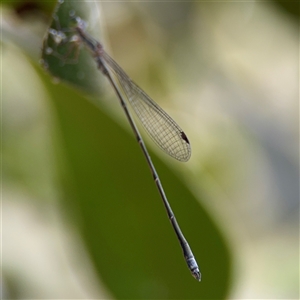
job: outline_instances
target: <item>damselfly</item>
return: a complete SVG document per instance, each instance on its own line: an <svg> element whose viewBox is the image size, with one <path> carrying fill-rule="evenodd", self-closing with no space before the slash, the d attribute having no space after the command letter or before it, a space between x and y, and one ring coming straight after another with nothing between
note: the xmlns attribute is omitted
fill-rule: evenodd
<svg viewBox="0 0 300 300"><path fill-rule="evenodd" d="M91 53L95 60L98 68L108 79L114 89L127 118L151 170L155 182L168 215L169 219L178 238L187 264L193 276L199 281L201 280L201 274L195 258L187 241L182 233L163 189L161 182L142 138L136 126L117 83L116 83L111 71L117 79L123 91L136 114L149 135L159 147L171 156L180 161L187 161L190 157L191 153L191 149L189 141L186 135L173 119L161 108L139 87L135 84L123 70L104 50L102 44L85 32L86 24L81 18L73 16L74 26L67 31L75 31L69 42L83 43ZM61 34L56 37L59 42L67 42L64 34Z"/></svg>

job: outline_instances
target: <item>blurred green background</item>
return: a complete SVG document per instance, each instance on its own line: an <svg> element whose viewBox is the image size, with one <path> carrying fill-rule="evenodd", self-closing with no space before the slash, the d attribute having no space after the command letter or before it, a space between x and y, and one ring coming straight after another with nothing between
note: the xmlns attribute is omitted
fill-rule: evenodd
<svg viewBox="0 0 300 300"><path fill-rule="evenodd" d="M299 114L298 110L299 70L299 3L278 1L262 2L104 2L66 1L55 9L55 2L25 1L1 1L2 135L2 295L4 299L285 299L299 299ZM103 42L107 51L144 90L179 123L188 136L192 146L192 157L188 163L177 162L160 151L143 133L169 200L179 223L194 252L202 273L202 282L198 282L190 276L148 168L111 87L96 67L88 52L83 48L76 64L64 64L51 54L43 56L44 62L40 62L43 44L53 47L53 40L45 35L49 27L65 27L71 10L88 22L88 32ZM59 18L59 25L51 19L54 12ZM42 69L46 65L54 76Z"/></svg>

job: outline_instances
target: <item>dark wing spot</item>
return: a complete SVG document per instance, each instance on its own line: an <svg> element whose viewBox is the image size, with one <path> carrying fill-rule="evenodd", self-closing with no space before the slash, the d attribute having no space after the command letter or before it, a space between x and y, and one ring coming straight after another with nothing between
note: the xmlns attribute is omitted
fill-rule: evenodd
<svg viewBox="0 0 300 300"><path fill-rule="evenodd" d="M188 144L190 144L188 139L184 132L182 130L181 134L181 138Z"/></svg>

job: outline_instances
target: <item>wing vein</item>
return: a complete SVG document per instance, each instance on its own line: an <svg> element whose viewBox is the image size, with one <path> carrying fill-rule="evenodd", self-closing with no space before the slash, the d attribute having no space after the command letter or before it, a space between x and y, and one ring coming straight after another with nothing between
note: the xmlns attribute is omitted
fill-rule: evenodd
<svg viewBox="0 0 300 300"><path fill-rule="evenodd" d="M191 152L190 144L185 134L175 121L156 103L140 88L135 84L114 60L104 51L103 56L105 61L116 76L128 100L146 131L155 143L164 151L171 156L180 161L186 161L190 158Z"/></svg>

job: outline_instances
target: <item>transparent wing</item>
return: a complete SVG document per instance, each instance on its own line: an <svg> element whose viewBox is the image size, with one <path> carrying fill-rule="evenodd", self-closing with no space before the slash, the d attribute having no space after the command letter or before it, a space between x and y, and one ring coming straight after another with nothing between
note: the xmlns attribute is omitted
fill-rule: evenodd
<svg viewBox="0 0 300 300"><path fill-rule="evenodd" d="M190 144L186 135L173 119L161 108L140 88L135 84L114 60L104 51L103 57L109 67L113 70L119 81L130 103L142 124L150 136L158 146L168 154L180 161L186 161L190 158L191 152Z"/></svg>

